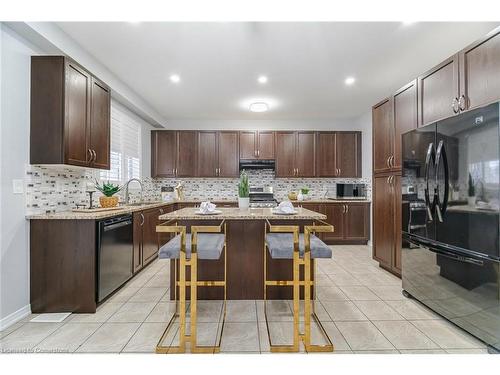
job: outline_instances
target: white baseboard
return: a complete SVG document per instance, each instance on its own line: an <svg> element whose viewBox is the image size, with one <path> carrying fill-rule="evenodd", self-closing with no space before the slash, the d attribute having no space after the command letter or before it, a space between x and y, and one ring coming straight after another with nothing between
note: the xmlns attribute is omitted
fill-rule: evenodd
<svg viewBox="0 0 500 375"><path fill-rule="evenodd" d="M29 304L16 311L1 319L0 320L0 331L2 331L22 319L29 315L31 312L31 305Z"/></svg>

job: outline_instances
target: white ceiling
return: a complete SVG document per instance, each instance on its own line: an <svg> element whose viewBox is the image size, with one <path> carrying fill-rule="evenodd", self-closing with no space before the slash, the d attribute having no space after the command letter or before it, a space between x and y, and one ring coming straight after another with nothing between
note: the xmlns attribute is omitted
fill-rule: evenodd
<svg viewBox="0 0 500 375"><path fill-rule="evenodd" d="M500 23L416 23L408 25L393 22L305 23L190 23L66 22L57 24L85 49L113 72L168 120L181 119L203 120L208 119L274 120L279 119L343 119L356 117L368 111L371 106L426 70L496 27ZM267 100L272 108L267 113L250 113L247 102L253 99ZM356 83L349 87L343 85L346 76L356 76ZM180 75L182 81L177 85L170 82L169 76L174 73ZM268 76L269 82L265 85L257 84L257 77L262 74Z"/></svg>

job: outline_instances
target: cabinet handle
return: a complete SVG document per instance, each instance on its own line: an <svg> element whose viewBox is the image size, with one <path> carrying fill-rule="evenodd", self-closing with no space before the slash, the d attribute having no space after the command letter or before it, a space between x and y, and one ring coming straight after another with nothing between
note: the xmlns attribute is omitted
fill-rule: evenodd
<svg viewBox="0 0 500 375"><path fill-rule="evenodd" d="M458 102L459 110L464 111L466 108L467 101L465 95L462 94L459 99Z"/></svg>
<svg viewBox="0 0 500 375"><path fill-rule="evenodd" d="M97 155L95 150L92 150L93 154L94 154L94 158L93 161L95 162L97 158Z"/></svg>
<svg viewBox="0 0 500 375"><path fill-rule="evenodd" d="M390 156L389 156L386 161L386 164L389 169L390 167Z"/></svg>
<svg viewBox="0 0 500 375"><path fill-rule="evenodd" d="M391 157L390 155L389 161L390 167L393 168L394 166L394 155L392 155Z"/></svg>
<svg viewBox="0 0 500 375"><path fill-rule="evenodd" d="M257 156L260 157L260 150L257 150Z"/></svg>
<svg viewBox="0 0 500 375"><path fill-rule="evenodd" d="M342 174L341 173L341 168L338 168L338 175Z"/></svg>
<svg viewBox="0 0 500 375"><path fill-rule="evenodd" d="M144 217L143 213L140 213L141 219L142 217L142 223L141 221L140 226L143 226L145 221L145 217Z"/></svg>
<svg viewBox="0 0 500 375"><path fill-rule="evenodd" d="M349 211L349 205L348 204L344 205L346 206L346 213L350 212Z"/></svg>
<svg viewBox="0 0 500 375"><path fill-rule="evenodd" d="M458 98L455 97L452 101L452 109L455 114L459 112L459 103Z"/></svg>
<svg viewBox="0 0 500 375"><path fill-rule="evenodd" d="M90 158L87 162L87 163L91 163L93 158L92 150L90 149L88 149L88 153L90 154Z"/></svg>

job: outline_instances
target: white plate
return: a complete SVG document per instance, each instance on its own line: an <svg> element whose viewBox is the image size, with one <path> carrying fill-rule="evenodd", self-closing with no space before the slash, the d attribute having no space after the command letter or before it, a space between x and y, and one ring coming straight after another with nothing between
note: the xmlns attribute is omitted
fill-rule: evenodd
<svg viewBox="0 0 500 375"><path fill-rule="evenodd" d="M202 215L217 215L222 213L223 212L219 210L215 210L210 212L203 212L199 210L195 211L195 214Z"/></svg>
<svg viewBox="0 0 500 375"><path fill-rule="evenodd" d="M272 212L273 214L282 215L294 215L298 213L298 210L294 210L294 212L292 213L287 213L280 210L273 209Z"/></svg>

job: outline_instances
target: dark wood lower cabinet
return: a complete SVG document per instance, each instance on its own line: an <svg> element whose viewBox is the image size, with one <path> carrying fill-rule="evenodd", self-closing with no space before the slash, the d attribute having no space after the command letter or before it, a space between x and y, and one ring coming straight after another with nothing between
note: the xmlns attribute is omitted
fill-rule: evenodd
<svg viewBox="0 0 500 375"><path fill-rule="evenodd" d="M334 232L324 233L320 237L328 244L366 244L370 237L370 202L349 202L347 203L324 203L320 205L320 212L327 215L327 222L334 226Z"/></svg>
<svg viewBox="0 0 500 375"><path fill-rule="evenodd" d="M373 258L379 262L380 266L398 275L401 273L401 188L401 176L393 174L378 176L374 177L373 196L373 219L374 223L373 230L374 234L373 249Z"/></svg>

